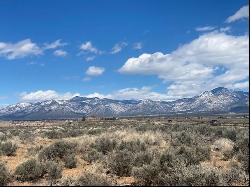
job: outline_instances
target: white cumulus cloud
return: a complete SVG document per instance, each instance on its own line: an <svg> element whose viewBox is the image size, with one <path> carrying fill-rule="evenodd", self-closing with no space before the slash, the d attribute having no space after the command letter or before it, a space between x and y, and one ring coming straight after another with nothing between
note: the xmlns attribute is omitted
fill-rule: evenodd
<svg viewBox="0 0 250 187"><path fill-rule="evenodd" d="M12 60L20 58L22 58L30 56L35 56L43 54L43 52L50 49L54 49L67 45L67 43L63 43L60 39L55 41L51 43L45 43L44 46L40 46L37 44L31 41L31 39L24 39L26 40L22 40L15 43L5 42L0 42L0 56L2 56L8 59L8 60ZM67 54L67 52L59 49L55 51L54 52L53 54L57 56L66 56Z"/></svg>
<svg viewBox="0 0 250 187"><path fill-rule="evenodd" d="M95 92L87 95L84 95L85 97L90 98L96 98L94 97L101 98L111 98L111 95L106 95Z"/></svg>
<svg viewBox="0 0 250 187"><path fill-rule="evenodd" d="M156 75L165 82L167 86L166 95L170 97L174 96L177 98L193 96L202 92L203 91L212 89L218 86L223 86L233 88L239 85L247 89L249 85L243 84L239 84L244 80L248 80L249 76L248 70L249 68L249 38L247 35L241 36L234 36L219 32L211 32L200 36L200 37L180 47L176 50L169 54L165 54L158 52L151 54L143 54L136 58L129 58L123 66L118 70L122 73L133 74Z"/></svg>
<svg viewBox="0 0 250 187"><path fill-rule="evenodd" d="M34 56L42 54L43 51L42 50L37 44L32 42L31 39L24 39L26 40L22 40L16 43L10 43L0 42L0 56L2 56L10 60L21 58L28 56Z"/></svg>
<svg viewBox="0 0 250 187"><path fill-rule="evenodd" d="M144 86L146 87L138 88L127 88L119 90L111 94L109 97L113 99L128 99L143 100L147 99L154 100L173 100L174 98L170 96L169 96L165 93L160 93L152 91L152 88L150 87Z"/></svg>
<svg viewBox="0 0 250 187"><path fill-rule="evenodd" d="M241 19L248 19L249 17L249 5L245 5L247 6L244 6L238 10L235 14L227 18L226 22L229 23L234 22Z"/></svg>
<svg viewBox="0 0 250 187"><path fill-rule="evenodd" d="M80 50L82 50L84 52L89 52L97 54L103 53L102 52L92 45L91 41L86 41L88 42L82 43L81 47L80 45Z"/></svg>
<svg viewBox="0 0 250 187"><path fill-rule="evenodd" d="M103 74L105 70L105 68L101 67L91 66L87 69L86 74L89 76L98 76Z"/></svg>
<svg viewBox="0 0 250 187"><path fill-rule="evenodd" d="M53 100L51 99L58 100L62 100L69 99L73 97L81 95L78 93L73 93L69 92L63 93L59 93L53 90L48 90L42 91L44 90L40 90L33 92L28 92L30 93L25 92L21 93L20 96L21 101L26 102L35 102L49 100Z"/></svg>
<svg viewBox="0 0 250 187"><path fill-rule="evenodd" d="M67 46L67 43L63 43L61 39L59 39L51 43L45 43L44 49L46 50L47 49L54 49L65 46L66 44Z"/></svg>
<svg viewBox="0 0 250 187"><path fill-rule="evenodd" d="M68 53L64 50L58 49L59 50L55 50L53 54L56 56L63 57L67 56Z"/></svg>
<svg viewBox="0 0 250 187"><path fill-rule="evenodd" d="M169 96L165 93L161 93L152 91L152 88L147 86L143 86L145 87L137 88L126 88L114 91L111 93L107 94L97 93L97 92L90 94L84 96L91 98L94 97L102 98L106 98L120 100L131 100L129 99L138 100L144 100L148 99L153 100L163 100L168 101L176 99L175 97Z"/></svg>

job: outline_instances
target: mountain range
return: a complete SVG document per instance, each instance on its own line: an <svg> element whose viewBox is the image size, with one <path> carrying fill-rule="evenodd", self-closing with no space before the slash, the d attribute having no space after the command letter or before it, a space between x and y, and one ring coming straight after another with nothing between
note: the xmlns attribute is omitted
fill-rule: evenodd
<svg viewBox="0 0 250 187"><path fill-rule="evenodd" d="M77 96L67 100L49 100L37 102L20 103L0 108L0 119L5 120L30 120L53 119L71 119L80 118L84 116L97 116L101 117L122 116L152 115L163 115L183 113L192 113L196 114L203 113L228 113L232 112L237 113L244 113L249 111L249 92L230 90L223 87L219 87L210 91L206 91L197 96L175 100L176 101L163 101L141 100L116 100L104 98L89 98Z"/></svg>

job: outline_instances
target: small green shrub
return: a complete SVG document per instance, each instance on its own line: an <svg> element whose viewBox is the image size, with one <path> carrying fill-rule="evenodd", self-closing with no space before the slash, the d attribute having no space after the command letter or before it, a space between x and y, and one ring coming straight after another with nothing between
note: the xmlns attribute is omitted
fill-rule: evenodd
<svg viewBox="0 0 250 187"><path fill-rule="evenodd" d="M110 168L111 173L115 174L118 176L130 176L132 169L134 161L134 156L132 152L124 151L118 151L111 154L108 160L108 165L107 163L109 170Z"/></svg>
<svg viewBox="0 0 250 187"><path fill-rule="evenodd" d="M248 155L249 155L249 138L243 137L245 138L239 138L236 142L235 146L234 147L234 151L236 152L241 151L243 154Z"/></svg>
<svg viewBox="0 0 250 187"><path fill-rule="evenodd" d="M233 151L236 156L237 160L241 163L243 169L248 175L249 173L249 138L247 137L243 137L245 138L239 139L236 141L236 145L234 147Z"/></svg>
<svg viewBox="0 0 250 187"><path fill-rule="evenodd" d="M83 153L82 158L86 161L90 163L92 163L103 158L103 154L99 152L95 149L90 149L92 150L87 150L87 151Z"/></svg>
<svg viewBox="0 0 250 187"><path fill-rule="evenodd" d="M192 147L192 148L184 146L181 146L178 150L177 148L176 156L182 160L185 161L186 165L194 165L198 164L202 161L209 160L210 158L210 149L207 147Z"/></svg>
<svg viewBox="0 0 250 187"><path fill-rule="evenodd" d="M106 137L101 137L103 138L98 138L95 142L95 143L91 145L91 147L96 149L98 151L104 153L102 154L107 154L107 153L112 151L116 146L117 145L116 141Z"/></svg>
<svg viewBox="0 0 250 187"><path fill-rule="evenodd" d="M174 162L175 155L174 157L173 153L169 152L170 151L165 151L165 152L161 154L159 161L160 165L162 166L166 165L168 167L173 167L175 163Z"/></svg>
<svg viewBox="0 0 250 187"><path fill-rule="evenodd" d="M16 179L20 181L31 181L36 180L42 177L46 172L44 165L43 165L35 160L36 159L31 159L21 164L17 167L15 171Z"/></svg>
<svg viewBox="0 0 250 187"><path fill-rule="evenodd" d="M219 128L216 128L215 131L215 137L218 138L222 138L223 134L223 129Z"/></svg>
<svg viewBox="0 0 250 187"><path fill-rule="evenodd" d="M89 130L88 130L87 134L92 135L97 135L102 133L102 129L91 129Z"/></svg>
<svg viewBox="0 0 250 187"><path fill-rule="evenodd" d="M60 142L55 142L55 143L41 150L38 156L39 160L43 161L52 160L62 159L67 156L71 154L72 153L74 153L76 145L68 142L62 141L58 141Z"/></svg>
<svg viewBox="0 0 250 187"><path fill-rule="evenodd" d="M10 174L6 167L4 163L0 163L0 186L6 186L10 180Z"/></svg>
<svg viewBox="0 0 250 187"><path fill-rule="evenodd" d="M235 130L225 130L223 136L226 138L230 139L235 142L237 139L237 134Z"/></svg>
<svg viewBox="0 0 250 187"><path fill-rule="evenodd" d="M158 178L159 180L159 175L161 171L159 164L157 162L153 162L149 164L145 164L141 167L134 167L132 170L132 176L136 178L137 182L137 185L149 186L154 185L159 185Z"/></svg>
<svg viewBox="0 0 250 187"><path fill-rule="evenodd" d="M145 143L140 141L141 140L136 140L134 141L123 141L119 144L118 149L121 150L125 150L133 152L144 151L146 151L146 145Z"/></svg>
<svg viewBox="0 0 250 187"><path fill-rule="evenodd" d="M135 154L134 162L134 166L135 166L139 167L144 165L145 164L150 164L153 159L152 153L151 155L148 151L144 151L146 152L140 152Z"/></svg>
<svg viewBox="0 0 250 187"><path fill-rule="evenodd" d="M0 143L2 141L6 141L7 139L7 135L5 133L1 132L0 133Z"/></svg>
<svg viewBox="0 0 250 187"><path fill-rule="evenodd" d="M37 154L43 149L43 145L38 145L40 146L36 146L28 148L28 150L27 150L29 155L33 155L33 156Z"/></svg>
<svg viewBox="0 0 250 187"><path fill-rule="evenodd" d="M178 141L182 144L187 145L191 145L192 143L192 139L189 133L185 132L182 132L178 137Z"/></svg>
<svg viewBox="0 0 250 187"><path fill-rule="evenodd" d="M52 129L54 130L47 131L43 133L45 137L49 138L50 139L58 139L63 138L63 133L60 131L56 130Z"/></svg>
<svg viewBox="0 0 250 187"><path fill-rule="evenodd" d="M81 135L85 133L84 131L77 129L72 129L68 131L67 130L66 136L69 137L76 137Z"/></svg>
<svg viewBox="0 0 250 187"><path fill-rule="evenodd" d="M193 165L185 168L183 168L181 176L179 183L183 184L181 185L194 186L216 186L220 185L221 181L221 174L217 171L219 170L211 169L204 169L199 165Z"/></svg>
<svg viewBox="0 0 250 187"><path fill-rule="evenodd" d="M46 171L48 175L48 179L52 181L58 179L62 177L62 167L57 163L53 161L48 161L48 163L47 161L45 165L46 167Z"/></svg>
<svg viewBox="0 0 250 187"><path fill-rule="evenodd" d="M244 171L248 174L249 174L249 155L246 155L240 151L237 155L237 157L236 155L237 159L241 164Z"/></svg>
<svg viewBox="0 0 250 187"><path fill-rule="evenodd" d="M76 186L111 186L112 184L112 183L106 176L99 174L94 173L86 172L73 183L75 187Z"/></svg>
<svg viewBox="0 0 250 187"><path fill-rule="evenodd" d="M65 156L64 160L65 164L65 167L70 169L75 168L76 168L77 161L74 154L70 154L70 155Z"/></svg>
<svg viewBox="0 0 250 187"><path fill-rule="evenodd" d="M202 146L204 147L197 146L199 147L195 147L195 156L198 162L200 162L205 161L210 159L210 152L211 152L209 147L207 146Z"/></svg>
<svg viewBox="0 0 250 187"><path fill-rule="evenodd" d="M219 171L213 170L210 171L205 173L204 178L205 184L203 185L210 186L218 186L220 183L220 173L217 172ZM195 177L195 180L197 180L197 177Z"/></svg>
<svg viewBox="0 0 250 187"><path fill-rule="evenodd" d="M199 164L199 160L196 156L193 150L190 148L183 146L181 146L177 151L175 156L176 156L185 162L187 166L190 165Z"/></svg>
<svg viewBox="0 0 250 187"><path fill-rule="evenodd" d="M0 143L0 154L2 154L8 156L14 156L17 148L17 146L11 142L3 142L5 143Z"/></svg>

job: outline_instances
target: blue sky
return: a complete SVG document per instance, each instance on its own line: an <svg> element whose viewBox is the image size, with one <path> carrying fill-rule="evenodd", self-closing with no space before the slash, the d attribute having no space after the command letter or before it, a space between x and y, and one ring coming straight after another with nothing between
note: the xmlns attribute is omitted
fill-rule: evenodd
<svg viewBox="0 0 250 187"><path fill-rule="evenodd" d="M171 100L195 95L218 86L223 86L233 89L248 90L249 46L249 30L248 1L244 0L185 0L104 0L73 0L40 0L34 1L0 0L0 105L10 104L18 102L35 101L50 99L66 99L76 95L105 97L117 99L140 99Z"/></svg>

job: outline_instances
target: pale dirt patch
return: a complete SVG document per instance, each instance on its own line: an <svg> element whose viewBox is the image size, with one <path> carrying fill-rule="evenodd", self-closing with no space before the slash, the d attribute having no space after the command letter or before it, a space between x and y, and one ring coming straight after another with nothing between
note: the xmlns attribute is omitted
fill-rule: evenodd
<svg viewBox="0 0 250 187"><path fill-rule="evenodd" d="M62 176L65 177L77 178L77 177L81 176L81 175L83 172L83 168L81 168L77 167L77 168L68 169L64 169L62 173Z"/></svg>
<svg viewBox="0 0 250 187"><path fill-rule="evenodd" d="M45 179L41 179L43 180L40 180L36 182L32 183L33 182L23 182L15 181L11 183L8 184L8 186L48 186L48 181L45 180Z"/></svg>
<svg viewBox="0 0 250 187"><path fill-rule="evenodd" d="M53 143L54 142L56 141L54 140L40 137L37 137L35 140L34 144L32 145L36 144L34 145L48 145Z"/></svg>
<svg viewBox="0 0 250 187"><path fill-rule="evenodd" d="M121 177L117 179L117 184L120 185L124 185L122 186L127 185L131 185L135 182L135 178L133 177Z"/></svg>

